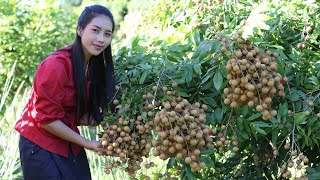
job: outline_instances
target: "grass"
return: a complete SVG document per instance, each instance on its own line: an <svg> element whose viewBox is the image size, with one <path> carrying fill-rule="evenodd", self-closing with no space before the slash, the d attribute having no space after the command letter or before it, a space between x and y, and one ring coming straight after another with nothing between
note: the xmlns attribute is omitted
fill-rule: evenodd
<svg viewBox="0 0 320 180"><path fill-rule="evenodd" d="M8 96L12 85L14 81L14 75L13 77L14 69L16 64L15 62L8 76L4 85L4 89L2 94L0 95L1 99L0 108L0 124L1 128L0 133L0 144L1 142L0 151L1 155L0 162L0 179L22 179L22 174L20 170L20 166L18 146L19 135L13 128L14 124L20 115L21 111L25 104L26 100L26 95L25 94L29 91L25 90L24 93L20 93L23 86L23 83L20 85L11 102L7 102Z"/></svg>

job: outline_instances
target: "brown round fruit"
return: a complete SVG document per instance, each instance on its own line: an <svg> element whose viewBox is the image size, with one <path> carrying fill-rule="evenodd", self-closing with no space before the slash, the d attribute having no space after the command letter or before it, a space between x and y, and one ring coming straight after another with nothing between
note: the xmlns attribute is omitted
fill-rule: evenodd
<svg viewBox="0 0 320 180"><path fill-rule="evenodd" d="M114 105L118 105L119 104L119 100L115 99L114 98L113 103Z"/></svg>
<svg viewBox="0 0 320 180"><path fill-rule="evenodd" d="M179 85L175 82L173 82L172 85L173 88L177 87Z"/></svg>
<svg viewBox="0 0 320 180"><path fill-rule="evenodd" d="M232 150L234 152L238 152L239 148L237 147L233 147Z"/></svg>
<svg viewBox="0 0 320 180"><path fill-rule="evenodd" d="M306 28L306 32L311 33L312 31L312 27L311 26L307 26Z"/></svg>

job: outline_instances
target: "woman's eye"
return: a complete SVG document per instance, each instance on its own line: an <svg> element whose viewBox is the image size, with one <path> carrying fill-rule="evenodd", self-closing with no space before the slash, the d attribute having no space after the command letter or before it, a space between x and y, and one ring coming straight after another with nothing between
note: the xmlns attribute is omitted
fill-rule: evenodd
<svg viewBox="0 0 320 180"><path fill-rule="evenodd" d="M105 33L106 38L107 37L110 37L112 35L109 33Z"/></svg>
<svg viewBox="0 0 320 180"><path fill-rule="evenodd" d="M97 29L93 29L94 32L98 32L98 30Z"/></svg>

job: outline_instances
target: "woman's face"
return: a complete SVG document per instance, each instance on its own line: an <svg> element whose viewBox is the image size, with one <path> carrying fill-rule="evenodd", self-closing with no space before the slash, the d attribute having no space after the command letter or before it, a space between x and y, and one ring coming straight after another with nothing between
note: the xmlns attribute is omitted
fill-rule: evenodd
<svg viewBox="0 0 320 180"><path fill-rule="evenodd" d="M98 15L97 17L93 18L89 24L83 29L78 29L77 34L82 37L81 38L82 46L84 53L86 62L88 62L90 58L92 55L96 56L100 54L106 47L110 45L112 38L112 30L113 26L111 21L110 18L104 15Z"/></svg>

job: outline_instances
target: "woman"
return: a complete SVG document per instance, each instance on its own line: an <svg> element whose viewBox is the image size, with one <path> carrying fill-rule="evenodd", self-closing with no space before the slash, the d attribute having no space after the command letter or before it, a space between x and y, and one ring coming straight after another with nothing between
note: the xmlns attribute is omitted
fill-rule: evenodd
<svg viewBox="0 0 320 180"><path fill-rule="evenodd" d="M87 6L80 16L78 22L75 41L72 45L58 50L51 54L39 65L35 75L30 98L21 116L14 128L21 134L19 144L21 164L24 179L40 180L51 179L82 180L91 179L90 170L84 148L98 152L101 151L98 141L91 141L81 136L77 127L79 125L97 125L103 120L103 109L112 102L115 91L113 67L111 49L112 34L114 30L114 21L113 16L107 8L99 5Z"/></svg>

